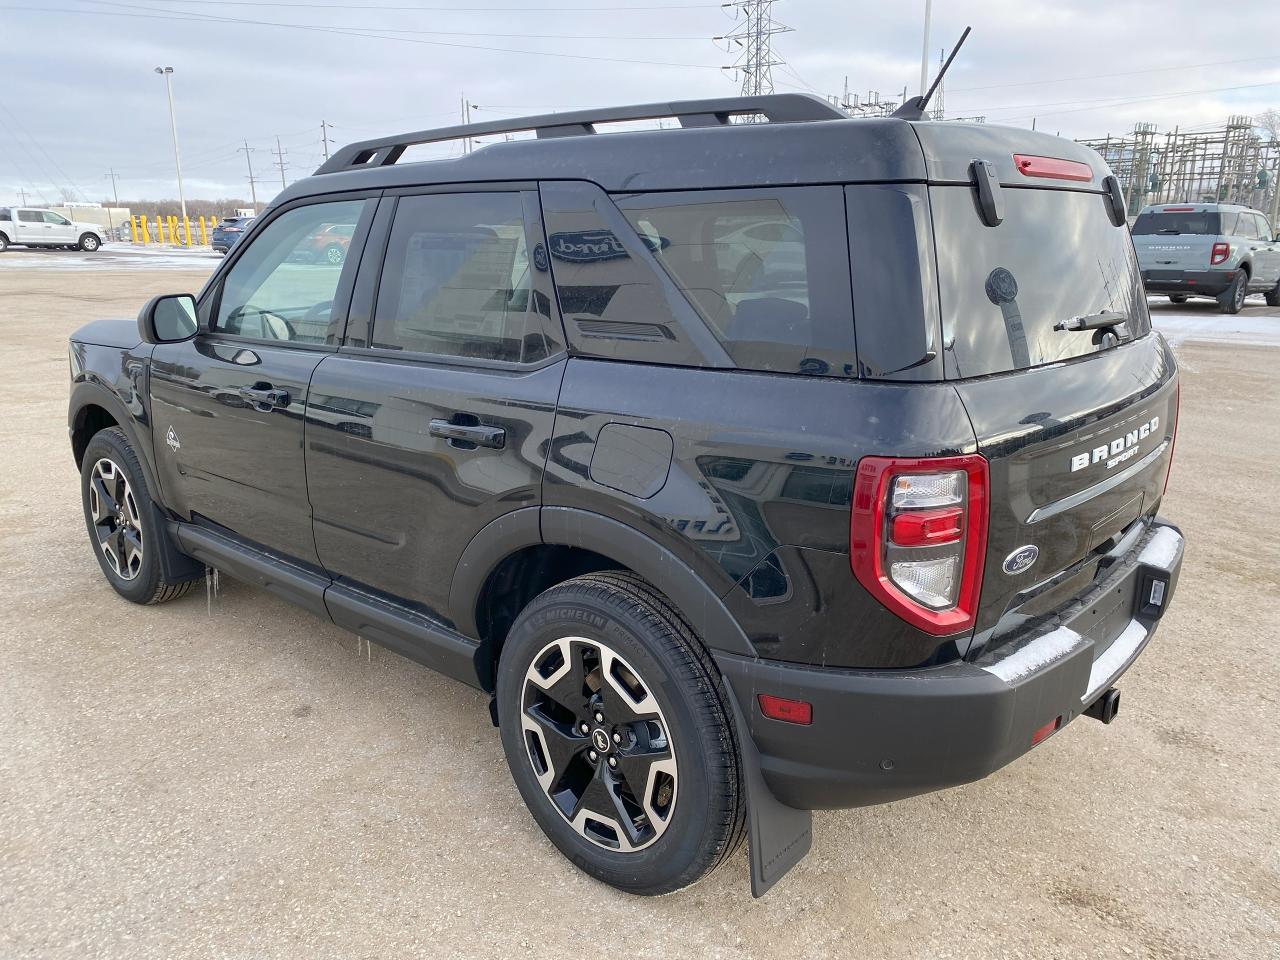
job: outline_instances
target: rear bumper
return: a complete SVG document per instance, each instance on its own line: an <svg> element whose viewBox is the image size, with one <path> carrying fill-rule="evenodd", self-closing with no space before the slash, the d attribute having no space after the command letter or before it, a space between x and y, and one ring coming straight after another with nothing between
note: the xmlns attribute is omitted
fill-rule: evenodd
<svg viewBox="0 0 1280 960"><path fill-rule="evenodd" d="M1236 269L1212 271L1173 271L1143 270L1142 275L1145 288L1149 292L1198 294L1216 297L1227 290L1236 274Z"/></svg>
<svg viewBox="0 0 1280 960"><path fill-rule="evenodd" d="M766 781L781 803L804 809L839 808L879 803L980 779L1031 750L1033 734L1048 724L1066 725L1097 699L1128 669L1149 641L1176 588L1183 552L1183 537L1175 527L1158 520L1124 560L1108 572L1098 599L1050 627L1041 627L1024 641L1011 642L988 658L913 670L851 670L810 667L720 654L716 658L748 720ZM758 699L760 692L812 703L813 724L801 727L762 716ZM1087 633L1103 609L1115 608L1117 590L1132 609L1127 625L1101 654Z"/></svg>

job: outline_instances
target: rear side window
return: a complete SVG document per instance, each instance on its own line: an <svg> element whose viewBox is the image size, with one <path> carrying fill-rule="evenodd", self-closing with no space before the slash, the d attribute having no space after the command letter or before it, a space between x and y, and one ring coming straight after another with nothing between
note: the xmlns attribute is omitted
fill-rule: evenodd
<svg viewBox="0 0 1280 960"><path fill-rule="evenodd" d="M1129 234L1112 224L1101 195L1077 191L1005 187L1005 218L999 227L986 227L979 218L972 189L966 186L930 187L936 243L943 330L944 358L948 377L973 377L1071 359L1114 346L1115 339L1088 331L1055 330L1055 324L1075 317L1117 312L1128 319L1114 330L1121 341L1145 335L1151 327L1142 284Z"/></svg>
<svg viewBox="0 0 1280 960"><path fill-rule="evenodd" d="M34 210L20 210L18 214L19 221L23 222L44 223L44 218L42 212Z"/></svg>
<svg viewBox="0 0 1280 960"><path fill-rule="evenodd" d="M819 375L856 376L856 366L843 191L833 187L799 187L765 190L733 190L637 195L615 198L624 216L733 360L735 366L746 369Z"/></svg>
<svg viewBox="0 0 1280 960"><path fill-rule="evenodd" d="M10 210L7 208L0 208L0 221L11 221L12 219Z"/></svg>
<svg viewBox="0 0 1280 960"><path fill-rule="evenodd" d="M374 311L371 347L459 357L528 363L545 358L551 353L533 299L522 197L516 192L411 195L399 199L391 231Z"/></svg>
<svg viewBox="0 0 1280 960"><path fill-rule="evenodd" d="M1219 213L1213 212L1148 211L1140 214L1135 221L1132 230L1133 235L1220 235L1222 225Z"/></svg>

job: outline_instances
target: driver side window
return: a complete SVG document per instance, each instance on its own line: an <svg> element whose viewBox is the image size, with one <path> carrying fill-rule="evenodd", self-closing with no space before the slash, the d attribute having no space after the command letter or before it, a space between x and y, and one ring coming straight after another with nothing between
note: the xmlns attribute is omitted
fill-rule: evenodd
<svg viewBox="0 0 1280 960"><path fill-rule="evenodd" d="M334 315L335 296L345 272L355 267L347 264L347 251L361 216L371 201L361 199L314 204L289 210L273 220L241 254L224 279L211 331L250 338L324 344Z"/></svg>

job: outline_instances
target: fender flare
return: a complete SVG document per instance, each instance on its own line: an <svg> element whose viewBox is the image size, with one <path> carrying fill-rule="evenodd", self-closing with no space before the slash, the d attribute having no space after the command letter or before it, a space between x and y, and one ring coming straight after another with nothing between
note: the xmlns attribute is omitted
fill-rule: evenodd
<svg viewBox="0 0 1280 960"><path fill-rule="evenodd" d="M115 419L117 424L125 433L131 445L137 453L146 477L147 485L153 499L158 501L161 492L153 461L153 450L150 443L143 443L140 437L137 422L119 398L105 386L95 380L85 379L73 384L69 403L68 435L73 434L83 411L87 406L94 405L104 408Z"/></svg>
<svg viewBox="0 0 1280 960"><path fill-rule="evenodd" d="M475 613L476 602L490 573L510 554L525 547L542 544L578 547L604 555L659 586L710 649L751 657L757 656L749 639L712 588L683 560L652 538L634 528L600 514L569 507L526 507L497 518L476 534L462 554L451 582L449 608L459 632L472 637L479 636Z"/></svg>

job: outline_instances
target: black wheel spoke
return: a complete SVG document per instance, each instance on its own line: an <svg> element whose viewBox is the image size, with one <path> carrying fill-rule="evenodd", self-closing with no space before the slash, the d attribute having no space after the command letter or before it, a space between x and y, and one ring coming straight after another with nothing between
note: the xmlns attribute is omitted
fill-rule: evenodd
<svg viewBox="0 0 1280 960"><path fill-rule="evenodd" d="M118 509L118 502L108 490L106 485L100 477L96 476L92 478L92 485L98 501L98 510L95 521L116 513Z"/></svg>
<svg viewBox="0 0 1280 960"><path fill-rule="evenodd" d="M560 777L568 768L572 760L587 749L588 737L577 730L575 717L564 720L551 716L543 704L536 704L526 709L526 714L538 727L551 769Z"/></svg>
<svg viewBox="0 0 1280 960"><path fill-rule="evenodd" d="M642 802L649 782L651 769L655 762L670 759L671 753L665 746L659 747L652 746L619 751L617 758L617 771L636 800Z"/></svg>
<svg viewBox="0 0 1280 960"><path fill-rule="evenodd" d="M118 531L122 549L122 569L130 569L134 559L141 556L142 550L142 544L140 534L132 529L122 528Z"/></svg>

